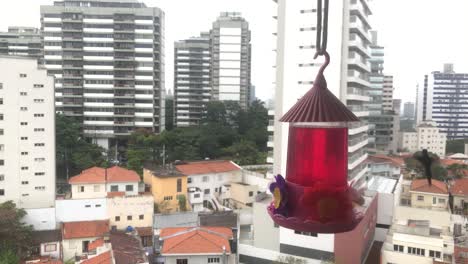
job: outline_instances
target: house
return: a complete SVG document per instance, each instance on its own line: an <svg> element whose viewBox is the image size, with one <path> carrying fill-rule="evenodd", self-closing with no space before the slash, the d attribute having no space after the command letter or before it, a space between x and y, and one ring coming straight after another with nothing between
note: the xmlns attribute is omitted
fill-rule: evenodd
<svg viewBox="0 0 468 264"><path fill-rule="evenodd" d="M153 221L154 203L152 195L148 193L145 193L137 195L126 195L125 192L109 192L107 198L107 215L109 219L111 228L122 230L129 226L134 227L152 227Z"/></svg>
<svg viewBox="0 0 468 264"><path fill-rule="evenodd" d="M166 228L161 231L160 241L162 242L161 251L161 256L165 264L174 264L187 263L194 264L217 263L234 264L236 260L235 254L231 253L231 245L233 242L233 235L231 229L223 227L189 227L187 228Z"/></svg>
<svg viewBox="0 0 468 264"><path fill-rule="evenodd" d="M76 257L86 256L89 252L89 244L94 241L105 236L109 231L109 220L97 220L94 221L66 222L62 224L62 235L63 255L63 259L66 261Z"/></svg>
<svg viewBox="0 0 468 264"><path fill-rule="evenodd" d="M168 213L191 210L190 206L187 200L187 176L175 168L173 167L157 167L150 164L147 164L144 169L144 182L153 196L154 202L157 206L159 212ZM184 205L182 208L180 200L185 200Z"/></svg>
<svg viewBox="0 0 468 264"><path fill-rule="evenodd" d="M252 207L255 200L255 196L257 195L258 190L258 186L246 184L241 182L232 182L229 187L229 191L221 196L227 199L223 199L223 204L231 208L237 208Z"/></svg>
<svg viewBox="0 0 468 264"><path fill-rule="evenodd" d="M468 178L465 178L461 179L455 180L452 186L450 191L453 198L453 213L456 214L467 216L468 214Z"/></svg>
<svg viewBox="0 0 468 264"><path fill-rule="evenodd" d="M381 176L396 179L400 178L401 170L405 165L403 158L389 156L385 155L369 155L367 162L370 172L374 176Z"/></svg>
<svg viewBox="0 0 468 264"><path fill-rule="evenodd" d="M443 182L436 180L432 179L432 183L430 186L427 179L416 179L411 182L410 191L409 191L411 198L411 205L412 207L432 209L433 210L445 210L448 208L449 196L447 185Z"/></svg>
<svg viewBox="0 0 468 264"><path fill-rule="evenodd" d="M85 170L80 174L69 179L69 184L71 185L72 195L72 199L106 198L108 192L125 192L126 195L138 195L138 185L140 181L139 175L134 171L119 167L118 165L107 169L105 168L93 167Z"/></svg>
<svg viewBox="0 0 468 264"><path fill-rule="evenodd" d="M62 239L62 235L60 230L43 230L39 231L33 231L32 236L33 246L31 250L31 254L36 257L48 257L49 259L53 259L57 260L61 259L62 255L62 245L61 243Z"/></svg>

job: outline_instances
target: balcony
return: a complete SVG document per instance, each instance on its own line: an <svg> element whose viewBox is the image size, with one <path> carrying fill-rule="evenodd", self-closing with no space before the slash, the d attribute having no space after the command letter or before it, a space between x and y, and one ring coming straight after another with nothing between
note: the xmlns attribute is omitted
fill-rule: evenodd
<svg viewBox="0 0 468 264"><path fill-rule="evenodd" d="M354 49L355 49L360 53L366 57L369 58L371 57L371 53L369 47L362 42L363 41L357 40L350 40L349 42L349 46Z"/></svg>
<svg viewBox="0 0 468 264"><path fill-rule="evenodd" d="M351 100L358 101L368 102L370 101L369 92L365 91L361 90L363 89L353 88L348 88L347 92L348 92L347 96L347 100Z"/></svg>
<svg viewBox="0 0 468 264"><path fill-rule="evenodd" d="M366 60L355 58L348 58L348 65L351 65L356 67L360 69L365 72L370 73L371 70L369 64Z"/></svg>

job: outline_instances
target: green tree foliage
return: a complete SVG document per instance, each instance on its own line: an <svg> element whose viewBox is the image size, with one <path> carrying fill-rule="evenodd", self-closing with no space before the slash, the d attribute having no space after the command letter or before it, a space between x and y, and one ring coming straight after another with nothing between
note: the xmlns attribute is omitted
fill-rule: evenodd
<svg viewBox="0 0 468 264"><path fill-rule="evenodd" d="M183 212L187 211L187 200L185 195L178 195L177 197L179 208L179 210Z"/></svg>
<svg viewBox="0 0 468 264"><path fill-rule="evenodd" d="M440 159L437 154L430 152L429 151L429 155L433 160L433 162L431 167L433 179L444 181L446 180L448 172L447 171L440 163ZM411 157L404 160L407 168L411 170L413 170L418 173L417 176L419 178L425 178L424 170L423 166L418 160L413 157L417 156L421 156L423 152L419 151L418 151Z"/></svg>
<svg viewBox="0 0 468 264"><path fill-rule="evenodd" d="M31 235L33 230L32 227L22 222L23 217L26 216L25 210L16 208L16 206L12 201L8 201L0 204L0 263L19 263L16 258L23 258L27 256L28 249L31 247L32 243ZM11 256L13 252L15 256Z"/></svg>
<svg viewBox="0 0 468 264"><path fill-rule="evenodd" d="M466 164L462 164L454 163L456 164L452 164L446 167L447 171L451 171L454 177L458 179L465 177L462 171L468 169L468 167Z"/></svg>
<svg viewBox="0 0 468 264"><path fill-rule="evenodd" d="M146 161L150 161L155 162L159 160L161 153L162 146L161 141L161 136L155 134L150 131L144 129L140 129L132 133L128 141L127 154L127 167L138 172L141 176L143 172L143 165Z"/></svg>
<svg viewBox="0 0 468 264"><path fill-rule="evenodd" d="M446 146L446 153L464 153L464 144L467 143L466 140L460 139L462 140L455 140L447 141Z"/></svg>
<svg viewBox="0 0 468 264"><path fill-rule="evenodd" d="M105 150L97 145L88 142L81 136L81 124L73 118L58 114L56 117L56 149L57 171L57 176L64 178L68 178L79 173L83 170L93 166L102 166L106 164L106 159L103 154Z"/></svg>
<svg viewBox="0 0 468 264"><path fill-rule="evenodd" d="M174 128L174 99L172 98L168 98L170 99L166 99L165 104L165 110L166 108L165 117L165 126L166 130L170 131L171 130Z"/></svg>

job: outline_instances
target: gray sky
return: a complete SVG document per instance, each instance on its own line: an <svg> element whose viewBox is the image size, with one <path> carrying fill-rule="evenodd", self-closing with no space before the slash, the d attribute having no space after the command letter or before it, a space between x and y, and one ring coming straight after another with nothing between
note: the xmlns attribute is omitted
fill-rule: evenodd
<svg viewBox="0 0 468 264"><path fill-rule="evenodd" d="M441 70L443 62L453 62L457 72L468 72L468 14L468 0L374 0L372 3L374 14L372 18L372 26L379 31L379 43L386 47L385 66L385 73L394 75L395 85L395 98L400 98L404 101L414 101L416 84L422 80L424 74L436 70ZM272 84L274 77L271 73L271 68L274 62L271 51L274 47L271 41L271 36L274 21L271 13L272 0L142 0L149 6L158 6L166 12L166 88L173 88L173 41L183 39L197 35L202 31L206 31L210 29L213 22L221 11L240 11L249 22L252 33L252 82L257 88L257 96L264 99L272 97ZM5 30L9 26L15 25L22 26L34 26L39 27L40 22L39 5L53 4L53 0L16 0L12 1L2 1L0 11L0 30ZM334 1L330 1L331 9Z"/></svg>

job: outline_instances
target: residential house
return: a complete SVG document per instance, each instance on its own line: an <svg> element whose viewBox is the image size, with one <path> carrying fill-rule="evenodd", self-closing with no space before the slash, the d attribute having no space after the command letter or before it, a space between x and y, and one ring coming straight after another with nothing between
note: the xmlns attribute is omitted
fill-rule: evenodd
<svg viewBox="0 0 468 264"><path fill-rule="evenodd" d="M32 236L33 246L31 250L32 259L39 259L42 257L46 257L50 259L58 260L62 258L62 245L61 243L62 239L62 235L60 230L42 230L40 231L33 231Z"/></svg>
<svg viewBox="0 0 468 264"><path fill-rule="evenodd" d="M152 227L153 223L154 203L152 195L148 193L137 195L126 195L125 192L110 192L107 197L107 215L109 219L111 228L115 229L122 230L130 226L133 227Z"/></svg>
<svg viewBox="0 0 468 264"><path fill-rule="evenodd" d="M112 251L115 263L116 264L149 264L148 258L141 242L138 236L134 233L127 233L120 231L112 231L110 234L110 242L112 247Z"/></svg>
<svg viewBox="0 0 468 264"><path fill-rule="evenodd" d="M468 178L465 178L461 179L455 180L453 184L450 189L453 201L453 205L452 212L455 214L461 215L468 216Z"/></svg>
<svg viewBox="0 0 468 264"><path fill-rule="evenodd" d="M95 221L67 222L62 224L62 231L63 259L67 261L76 257L86 256L89 252L89 244L94 241L105 236L109 231L109 220L97 220Z"/></svg>
<svg viewBox="0 0 468 264"><path fill-rule="evenodd" d="M369 155L367 162L370 172L372 176L381 176L395 179L399 178L401 174L401 170L405 165L403 158L389 156L385 155Z"/></svg>
<svg viewBox="0 0 468 264"><path fill-rule="evenodd" d="M156 204L159 211L164 213L168 213L191 210L190 206L187 200L187 176L172 166L170 167L156 167L149 164L144 167L144 182L153 196L155 205ZM179 200L185 200L185 208L181 208Z"/></svg>
<svg viewBox="0 0 468 264"><path fill-rule="evenodd" d="M88 253L84 256L78 261L75 263L86 264L113 264L113 257L111 245L106 238L106 242L103 238L99 238L89 243L88 248Z"/></svg>
<svg viewBox="0 0 468 264"><path fill-rule="evenodd" d="M232 264L236 263L235 255L231 251L231 246L233 242L233 234L231 229L223 227L189 227L187 228L166 228L161 231L160 241L162 241L161 250L161 256L165 264L196 264L217 263Z"/></svg>
<svg viewBox="0 0 468 264"><path fill-rule="evenodd" d="M430 186L427 179L417 179L412 181L410 188L411 202L412 207L422 208L426 208L434 210L446 210L448 206L449 198L449 194L447 186L444 182L432 179L432 183Z"/></svg>
<svg viewBox="0 0 468 264"><path fill-rule="evenodd" d="M240 182L232 182L229 187L229 191L220 197L227 199L222 199L224 205L233 208L237 208L252 207L255 200L255 195L256 197L259 188L255 185L251 185Z"/></svg>
<svg viewBox="0 0 468 264"><path fill-rule="evenodd" d="M223 190L223 186L228 185L232 182L242 182L242 170L240 166L231 161L219 160L205 160L207 161L185 162L180 162L175 165L178 171L187 176L188 188L195 188L203 192L203 198L206 207L207 203L222 194Z"/></svg>

